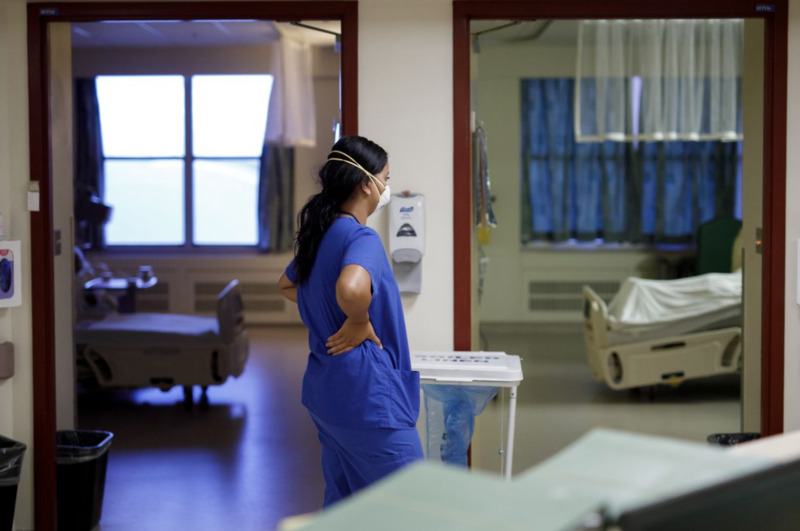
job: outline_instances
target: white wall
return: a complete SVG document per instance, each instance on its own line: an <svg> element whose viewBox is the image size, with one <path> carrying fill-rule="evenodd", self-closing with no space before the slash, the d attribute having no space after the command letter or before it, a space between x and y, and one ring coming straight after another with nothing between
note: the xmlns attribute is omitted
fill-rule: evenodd
<svg viewBox="0 0 800 531"><path fill-rule="evenodd" d="M800 170L800 151L796 148L800 143L800 102L797 97L792 97L800 92L800 0L789 0L788 57L787 145L786 228L786 272L785 326L784 405L784 430L788 431L800 429L800 325L800 308L796 303L798 266L797 254L800 235L800 180L797 175Z"/></svg>
<svg viewBox="0 0 800 531"><path fill-rule="evenodd" d="M389 152L393 193L407 189L425 195L427 207L427 248L423 259L422 290L418 296L403 296L410 349L449 350L453 344L453 252L452 235L453 153L452 130L452 3L448 0L362 0L359 5L359 133L381 144ZM386 243L387 237L385 212L369 223L379 229Z"/></svg>
<svg viewBox="0 0 800 531"><path fill-rule="evenodd" d="M9 85L10 63L10 55L7 51L13 39L9 32L9 6L2 4L0 8L0 124L8 124L10 120L10 95L11 89ZM10 206L11 174L10 140L7 125L0 125L3 129L3 133L0 137L0 211L5 215L5 238L10 239L21 236L12 231ZM13 380L0 380L0 434L12 435L13 427ZM0 341L11 339L12 324L11 317L12 310L6 309L0 309Z"/></svg>
<svg viewBox="0 0 800 531"><path fill-rule="evenodd" d="M26 9L24 0L0 1L0 205L6 221L6 238L23 241L22 253L25 264L30 264L30 238L29 219L25 199L29 177L27 52L26 29ZM22 307L0 310L0 333L3 339L14 342L16 373L12 379L0 383L0 433L28 445L17 495L16 525L18 529L31 529L33 525L33 475L32 471L33 405L32 366L31 277L26 270L22 280Z"/></svg>

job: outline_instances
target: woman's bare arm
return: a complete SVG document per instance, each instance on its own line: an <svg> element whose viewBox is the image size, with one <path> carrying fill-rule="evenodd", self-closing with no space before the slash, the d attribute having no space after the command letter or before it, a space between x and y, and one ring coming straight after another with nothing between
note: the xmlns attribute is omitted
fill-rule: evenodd
<svg viewBox="0 0 800 531"><path fill-rule="evenodd" d="M287 299L295 303L297 302L297 286L283 273L280 278L278 284L281 294Z"/></svg>
<svg viewBox="0 0 800 531"><path fill-rule="evenodd" d="M372 297L370 275L364 268L358 265L351 264L342 269L336 284L336 296L337 302L347 318L338 332L327 339L328 354L340 354L358 346L366 340L371 340L382 348L382 344L375 333L369 318L368 310Z"/></svg>

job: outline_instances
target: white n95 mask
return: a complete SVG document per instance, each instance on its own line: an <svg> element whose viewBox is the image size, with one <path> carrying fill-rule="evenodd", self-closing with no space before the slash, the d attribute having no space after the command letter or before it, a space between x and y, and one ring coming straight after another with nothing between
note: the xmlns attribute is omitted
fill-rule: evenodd
<svg viewBox="0 0 800 531"><path fill-rule="evenodd" d="M376 208L376 212L381 210L384 207L390 203L391 197L391 193L389 185L387 184L384 189L379 199L379 202Z"/></svg>

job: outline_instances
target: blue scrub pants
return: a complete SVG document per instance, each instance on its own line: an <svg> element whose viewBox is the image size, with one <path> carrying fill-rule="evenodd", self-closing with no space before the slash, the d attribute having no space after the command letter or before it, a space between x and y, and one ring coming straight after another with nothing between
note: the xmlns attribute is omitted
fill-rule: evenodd
<svg viewBox="0 0 800 531"><path fill-rule="evenodd" d="M312 419L317 426L319 439L322 445L322 468L325 486L323 507L327 507L333 503L376 481L406 465L424 458L419 436L415 428L401 429L350 429L329 425L312 414Z"/></svg>

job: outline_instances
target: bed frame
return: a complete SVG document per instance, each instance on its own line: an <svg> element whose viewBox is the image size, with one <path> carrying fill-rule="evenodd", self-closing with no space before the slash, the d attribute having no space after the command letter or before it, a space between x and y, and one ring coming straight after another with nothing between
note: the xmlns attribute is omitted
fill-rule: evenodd
<svg viewBox="0 0 800 531"><path fill-rule="evenodd" d="M583 286L584 338L588 360L594 379L605 382L609 387L616 390L629 389L663 384L675 386L680 385L684 380L737 372L740 366L741 350L741 327L734 327L691 333L675 336L611 345L609 339L610 322L606 303L588 286Z"/></svg>
<svg viewBox="0 0 800 531"><path fill-rule="evenodd" d="M167 390L176 385L183 387L187 405L192 401L192 386L197 385L203 389L203 400L208 386L223 384L230 376L237 377L243 372L248 355L248 336L244 328L243 307L238 281L232 280L217 296L217 315L213 317L136 313L116 316L113 322L107 325L100 321L75 328L75 338L79 353L86 361L100 387L156 387ZM168 319L172 317L181 318L181 328L164 335L160 330L148 330L146 324L154 319Z"/></svg>

